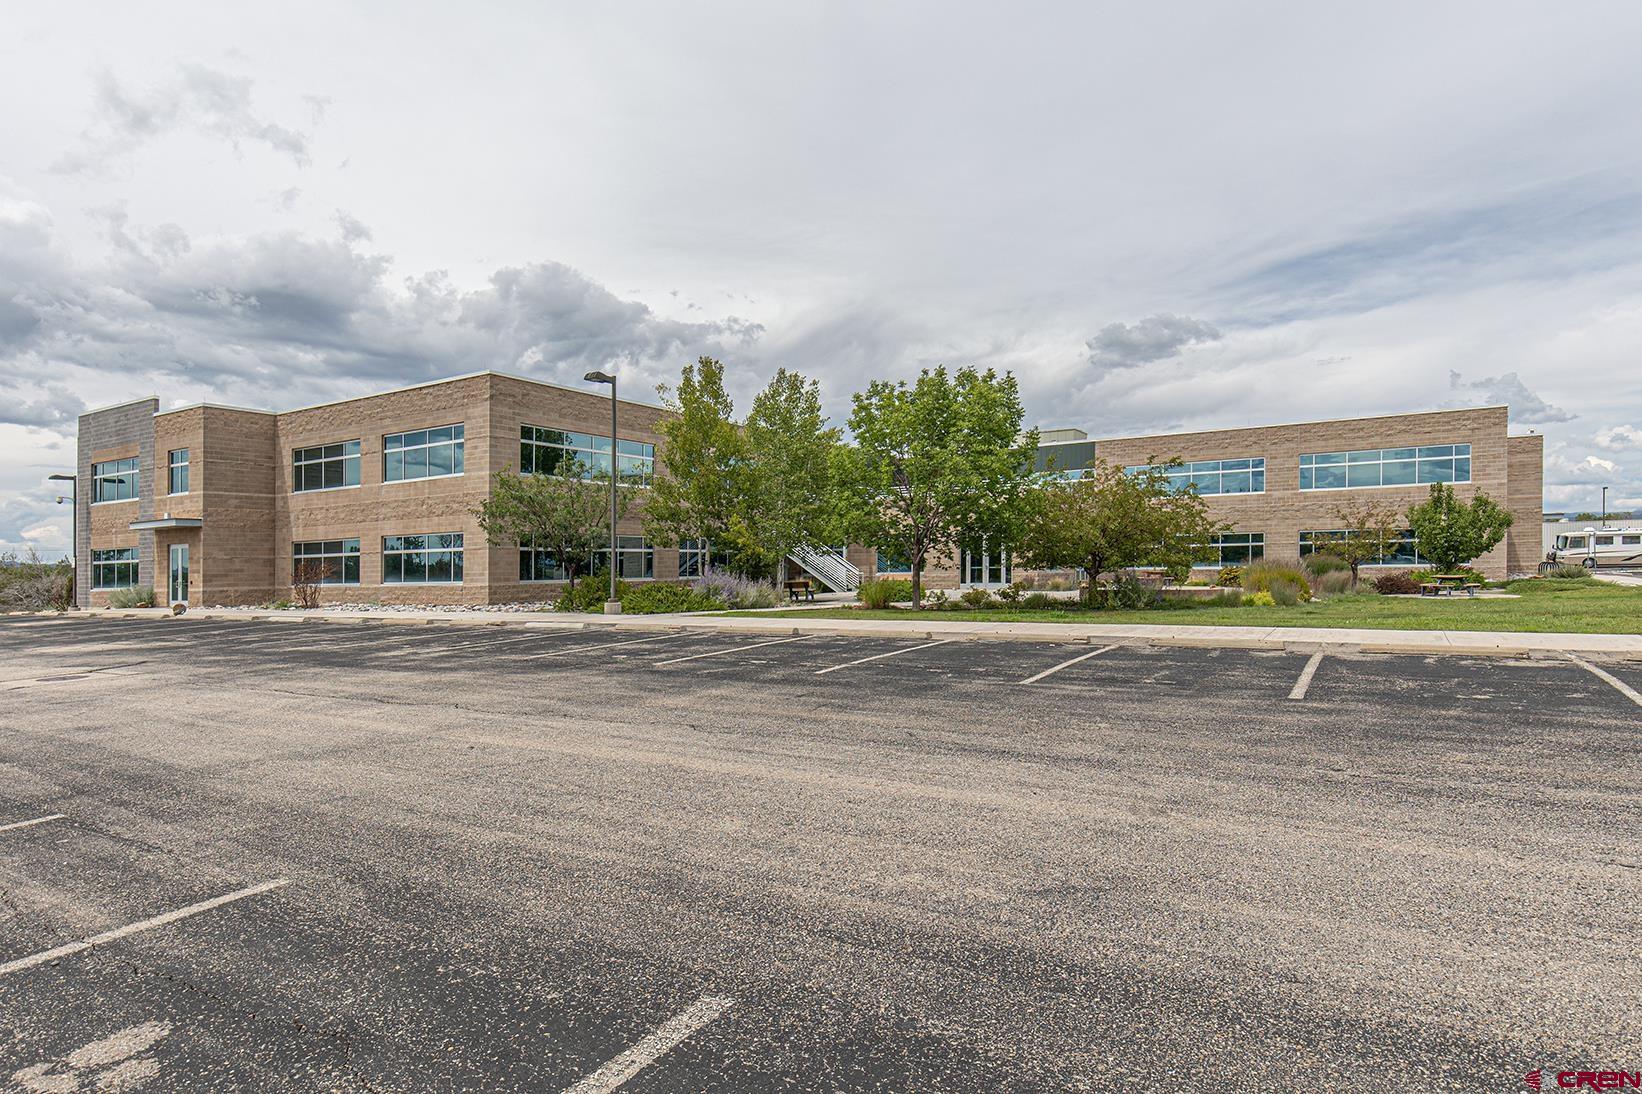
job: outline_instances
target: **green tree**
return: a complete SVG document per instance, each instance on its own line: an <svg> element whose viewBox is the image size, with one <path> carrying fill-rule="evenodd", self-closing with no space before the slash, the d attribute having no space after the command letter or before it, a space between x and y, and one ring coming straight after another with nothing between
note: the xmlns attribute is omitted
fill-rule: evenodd
<svg viewBox="0 0 1642 1094"><path fill-rule="evenodd" d="M933 553L957 551L960 541L983 538L995 544L1010 544L1019 532L1033 478L1037 431L1021 432L1023 411L1016 379L1011 375L965 368L950 375L944 367L923 371L915 383L875 381L855 397L849 423L854 443L835 450L833 476L844 532L849 538L911 562L914 604L921 602L923 569Z"/></svg>
<svg viewBox="0 0 1642 1094"><path fill-rule="evenodd" d="M1438 572L1447 573L1478 558L1501 542L1513 521L1513 516L1484 493L1478 493L1468 504L1459 500L1452 486L1437 482L1431 486L1428 500L1409 509L1407 516L1409 526L1414 534L1419 553L1430 560Z"/></svg>
<svg viewBox="0 0 1642 1094"><path fill-rule="evenodd" d="M1395 507L1370 499L1357 499L1335 506L1334 515L1339 527L1345 534L1328 545L1327 551L1337 556L1349 566L1353 581L1357 580L1362 563L1375 561L1384 556L1398 537L1401 513Z"/></svg>
<svg viewBox="0 0 1642 1094"><path fill-rule="evenodd" d="M1029 567L1052 569L1080 567L1089 575L1083 598L1092 607L1101 596L1099 577L1105 573L1143 564L1177 571L1213 557L1212 541L1225 528L1209 518L1206 504L1194 489L1172 490L1166 466L1149 466L1133 473L1099 460L1077 480L1047 482L1036 492L1016 558Z"/></svg>
<svg viewBox="0 0 1642 1094"><path fill-rule="evenodd" d="M562 474L516 474L506 467L493 475L491 494L472 510L491 547L528 546L551 552L566 572L572 591L577 575L595 570L598 553L609 548L609 474L604 472L589 476L587 464L575 461L561 466ZM617 517L620 521L630 506L634 487L628 485L617 489Z"/></svg>
<svg viewBox="0 0 1642 1094"><path fill-rule="evenodd" d="M740 477L747 458L743 433L733 420L733 403L723 387L723 365L710 357L702 357L694 364L685 364L677 389L661 389L664 404L675 413L658 426L664 440L660 454L661 468L645 498L643 521L646 535L658 545L673 546L683 539L727 540L736 516Z"/></svg>
<svg viewBox="0 0 1642 1094"><path fill-rule="evenodd" d="M832 455L839 442L840 430L828 426L822 410L818 382L780 368L768 386L754 398L743 432L744 461L737 477L734 511L726 545L736 557L747 560L746 570L762 577L773 572L793 549L803 544L827 543L838 538L830 488Z"/></svg>

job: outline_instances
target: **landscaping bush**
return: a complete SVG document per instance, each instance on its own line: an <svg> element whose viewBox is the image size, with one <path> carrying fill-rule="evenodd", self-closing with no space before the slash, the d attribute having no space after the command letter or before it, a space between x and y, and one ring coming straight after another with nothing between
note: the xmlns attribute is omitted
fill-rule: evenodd
<svg viewBox="0 0 1642 1094"><path fill-rule="evenodd" d="M1162 598L1160 591L1148 587L1133 574L1128 572L1120 572L1114 579L1109 590L1108 603L1115 608L1127 610L1136 610L1151 607L1160 602Z"/></svg>
<svg viewBox="0 0 1642 1094"><path fill-rule="evenodd" d="M1300 603L1300 588L1305 587L1286 580L1278 579L1271 582L1268 587L1267 592L1277 606L1292 607Z"/></svg>
<svg viewBox="0 0 1642 1094"><path fill-rule="evenodd" d="M1005 606L1016 604L1030 587L1029 583L1022 581L1018 581L997 590L997 597Z"/></svg>
<svg viewBox="0 0 1642 1094"><path fill-rule="evenodd" d="M963 591L960 597L964 604L973 609L980 610L993 606L994 599L988 590L981 588L972 588Z"/></svg>
<svg viewBox="0 0 1642 1094"><path fill-rule="evenodd" d="M1314 576L1313 586L1315 594L1319 596L1331 596L1349 592L1353 589L1353 581L1349 569L1343 570L1330 570Z"/></svg>
<svg viewBox="0 0 1642 1094"><path fill-rule="evenodd" d="M602 613L604 603L608 596L609 579L607 574L595 574L579 579L573 590L567 588L561 595L556 604L557 610L567 612ZM617 599L625 600L629 588L627 582L617 581Z"/></svg>
<svg viewBox="0 0 1642 1094"><path fill-rule="evenodd" d="M858 600L866 607L873 609L882 609L896 603L908 603L912 600L913 590L911 581L904 579L877 578L863 581L857 591Z"/></svg>
<svg viewBox="0 0 1642 1094"><path fill-rule="evenodd" d="M948 604L949 598L945 590L936 589L925 593L925 603L932 608L940 609Z"/></svg>
<svg viewBox="0 0 1642 1094"><path fill-rule="evenodd" d="M1350 566L1345 560L1331 553L1325 551L1311 553L1303 558L1303 565L1306 571L1314 577L1319 577L1325 574L1342 571L1349 572Z"/></svg>
<svg viewBox="0 0 1642 1094"><path fill-rule="evenodd" d="M1033 592L1026 595L1022 600L1020 605L1023 609L1034 610L1051 610L1057 607L1059 603L1056 598L1050 596L1044 592Z"/></svg>
<svg viewBox="0 0 1642 1094"><path fill-rule="evenodd" d="M73 605L73 568L66 560L54 563L45 563L31 550L28 558L20 559L11 551L0 555L0 607L9 610L66 610Z"/></svg>
<svg viewBox="0 0 1642 1094"><path fill-rule="evenodd" d="M1243 603L1243 594L1235 589L1229 589L1221 592L1207 602L1213 605L1223 607L1237 607Z"/></svg>
<svg viewBox="0 0 1642 1094"><path fill-rule="evenodd" d="M725 603L716 597L698 590L687 584L668 582L653 582L626 589L621 597L624 614L651 614L719 610L725 608Z"/></svg>
<svg viewBox="0 0 1642 1094"><path fill-rule="evenodd" d="M1419 584L1408 571L1398 571L1379 575L1372 580L1372 587L1378 592L1385 595L1410 595L1419 592Z"/></svg>
<svg viewBox="0 0 1642 1094"><path fill-rule="evenodd" d="M1243 579L1243 567L1232 565L1220 568L1216 580L1216 584L1223 587L1241 587Z"/></svg>
<svg viewBox="0 0 1642 1094"><path fill-rule="evenodd" d="M1254 593L1242 596L1242 604L1249 606L1275 606L1277 602L1270 591L1262 590Z"/></svg>
<svg viewBox="0 0 1642 1094"><path fill-rule="evenodd" d="M109 595L109 606L115 608L155 607L156 598L154 589L148 585L114 590Z"/></svg>
<svg viewBox="0 0 1642 1094"><path fill-rule="evenodd" d="M780 590L772 584L750 579L724 571L711 570L693 583L695 591L720 601L729 608L739 610L775 607L779 602Z"/></svg>
<svg viewBox="0 0 1642 1094"><path fill-rule="evenodd" d="M1560 579L1583 580L1590 578L1589 572L1582 565L1567 563L1560 563L1548 567L1540 576Z"/></svg>
<svg viewBox="0 0 1642 1094"><path fill-rule="evenodd" d="M1247 594L1265 591L1272 592L1277 603L1284 603L1284 597L1278 595L1273 586L1282 586L1291 591L1296 602L1308 602L1313 598L1307 572L1298 562L1264 558L1251 562L1243 571L1242 588Z"/></svg>

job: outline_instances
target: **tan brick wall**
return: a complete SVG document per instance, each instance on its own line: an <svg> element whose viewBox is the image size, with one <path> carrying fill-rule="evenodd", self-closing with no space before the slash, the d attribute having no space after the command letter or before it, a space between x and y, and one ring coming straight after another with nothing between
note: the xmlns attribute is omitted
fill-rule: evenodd
<svg viewBox="0 0 1642 1094"><path fill-rule="evenodd" d="M272 414L207 406L204 410L205 433L199 456L192 456L191 477L198 476L204 525L199 559L191 560L195 570L194 585L205 602L215 604L262 603L276 598L275 561L277 557L275 454L276 417Z"/></svg>
<svg viewBox="0 0 1642 1094"><path fill-rule="evenodd" d="M1538 434L1507 438L1509 486L1504 502L1513 515L1513 524L1506 541L1508 568L1513 575L1534 573L1543 557L1543 437Z"/></svg>

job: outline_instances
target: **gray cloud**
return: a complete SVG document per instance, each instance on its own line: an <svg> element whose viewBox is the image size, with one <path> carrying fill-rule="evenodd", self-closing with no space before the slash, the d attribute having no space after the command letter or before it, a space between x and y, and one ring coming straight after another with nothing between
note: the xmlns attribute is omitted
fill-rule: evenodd
<svg viewBox="0 0 1642 1094"><path fill-rule="evenodd" d="M171 79L147 90L129 90L106 68L94 74L93 120L82 133L80 147L61 156L52 168L60 173L93 174L168 132L185 127L224 141L237 150L244 143L260 144L304 167L310 162L308 134L261 118L252 107L252 80L188 62L178 66ZM313 109L316 123L324 111Z"/></svg>
<svg viewBox="0 0 1642 1094"><path fill-rule="evenodd" d="M1593 438L1595 445L1599 448L1610 451L1624 451L1642 448L1642 428L1624 424L1621 424L1599 430Z"/></svg>
<svg viewBox="0 0 1642 1094"><path fill-rule="evenodd" d="M1161 313L1140 320L1134 324L1112 323L1103 328L1087 342L1090 363L1098 368L1107 369L1129 368L1177 356L1186 348L1195 344L1218 341L1223 335L1217 328L1207 322L1183 316Z"/></svg>
<svg viewBox="0 0 1642 1094"><path fill-rule="evenodd" d="M44 386L39 397L29 399L15 386L0 386L0 424L9 424L37 428L51 429L72 424L85 407L84 401L62 386L49 384Z"/></svg>
<svg viewBox="0 0 1642 1094"><path fill-rule="evenodd" d="M351 244L365 241L369 241L373 238L371 230L358 219L345 211L338 209L335 214L336 221L340 229L344 242Z"/></svg>
<svg viewBox="0 0 1642 1094"><path fill-rule="evenodd" d="M1512 421L1527 424L1538 424L1570 421L1575 415L1548 403L1525 386L1514 371L1497 376L1465 381L1460 372L1450 370L1450 389L1466 394L1461 403L1493 405L1509 404Z"/></svg>

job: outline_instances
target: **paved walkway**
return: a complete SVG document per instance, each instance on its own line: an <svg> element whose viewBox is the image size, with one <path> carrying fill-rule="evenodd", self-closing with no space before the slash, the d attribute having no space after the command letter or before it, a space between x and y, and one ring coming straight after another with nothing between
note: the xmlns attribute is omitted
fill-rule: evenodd
<svg viewBox="0 0 1642 1094"><path fill-rule="evenodd" d="M447 610L379 610L368 612L195 609L178 622L217 618L270 620L287 623L320 622L361 625L371 623L425 624L430 623L558 629L615 628L626 630L686 629L754 633L796 633L1037 641L1118 643L1264 649L1337 647L1379 652L1521 655L1532 654L1592 654L1642 659L1642 635L1222 626L1143 624L980 623L942 619L938 612L908 613L907 619L810 619L792 616L727 616L690 613L624 616ZM171 618L164 609L129 609L84 614L148 618Z"/></svg>

